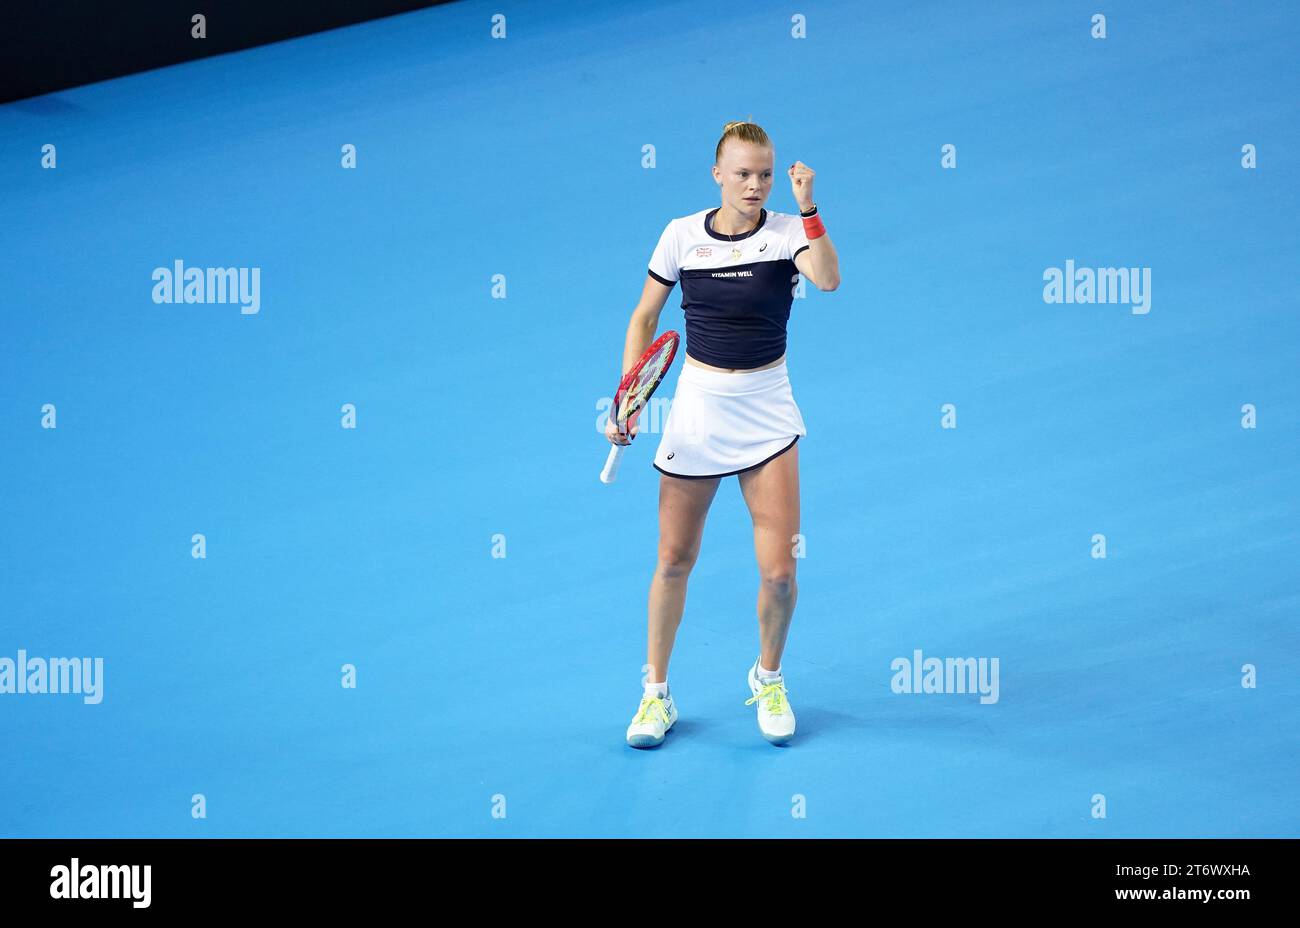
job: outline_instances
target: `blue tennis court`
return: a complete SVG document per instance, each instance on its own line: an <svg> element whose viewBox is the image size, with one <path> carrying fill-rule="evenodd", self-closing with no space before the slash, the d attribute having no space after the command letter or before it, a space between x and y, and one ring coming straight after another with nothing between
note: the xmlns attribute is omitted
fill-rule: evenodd
<svg viewBox="0 0 1300 928"><path fill-rule="evenodd" d="M506 9L506 38L492 38L495 6L471 0L0 106L0 263L7 296L0 375L0 690L2 836L1300 837L1300 543L1296 57L1300 32L1291 4L1108 4L1105 39L1079 3L873 6L829 0L799 9L759 0L730 15L694 2L526 4ZM708 520L670 673L682 717L662 749L638 753L623 742L639 693L657 528L653 433L639 437L610 487L596 479L609 447L600 430L651 251L667 220L718 204L709 170L722 124L751 116L776 140L776 165L807 161L844 278L835 293L806 287L789 320L789 377L809 429L800 445L805 553L784 669L800 732L786 749L761 739L743 676L758 652L752 524L734 478L724 479ZM900 658L996 665L995 694L896 691ZM1045 301L1045 274L1136 269L1128 301ZM18 692L19 651L40 666L91 658L98 694ZM226 290L185 301L185 269L244 268ZM798 212L780 175L767 208ZM659 328L682 330L676 289Z"/></svg>

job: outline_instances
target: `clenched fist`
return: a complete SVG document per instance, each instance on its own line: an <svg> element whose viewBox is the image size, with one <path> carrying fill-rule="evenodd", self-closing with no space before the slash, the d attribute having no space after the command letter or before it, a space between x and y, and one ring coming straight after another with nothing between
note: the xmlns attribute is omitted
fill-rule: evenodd
<svg viewBox="0 0 1300 928"><path fill-rule="evenodd" d="M796 161L788 170L794 197L801 211L809 209L813 204L813 180L816 173L802 161Z"/></svg>

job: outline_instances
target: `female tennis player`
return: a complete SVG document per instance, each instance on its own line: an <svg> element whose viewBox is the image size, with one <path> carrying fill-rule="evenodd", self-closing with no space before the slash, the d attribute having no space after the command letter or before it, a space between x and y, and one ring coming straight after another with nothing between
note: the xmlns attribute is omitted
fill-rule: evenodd
<svg viewBox="0 0 1300 928"><path fill-rule="evenodd" d="M799 525L798 439L807 432L789 382L786 363L786 326L800 272L823 292L836 289L840 282L838 258L813 201L813 170L798 160L787 169L799 216L765 210L773 181L774 148L765 130L751 122L729 122L718 142L712 174L721 191L721 206L670 220L650 258L648 278L627 330L622 369L626 374L654 339L662 309L676 282L682 283L687 352L653 463L660 474L658 560L649 591L648 666L641 702L627 730L627 743L640 748L659 746L679 716L667 682L669 659L683 612L689 573L696 562L708 510L722 478L735 474L752 518L760 584L757 603L761 652L748 672L749 704L757 704L758 729L769 742L782 745L792 739L796 724L780 668L797 594L794 551ZM629 444L638 432L635 423L625 436L612 421L605 432L612 443Z"/></svg>

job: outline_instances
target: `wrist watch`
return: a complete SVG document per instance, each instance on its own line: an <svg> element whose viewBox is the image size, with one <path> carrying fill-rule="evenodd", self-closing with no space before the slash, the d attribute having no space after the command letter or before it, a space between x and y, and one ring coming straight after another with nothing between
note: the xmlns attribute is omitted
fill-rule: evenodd
<svg viewBox="0 0 1300 928"><path fill-rule="evenodd" d="M815 203L807 210L801 210L800 217L809 218L817 214L817 204Z"/></svg>

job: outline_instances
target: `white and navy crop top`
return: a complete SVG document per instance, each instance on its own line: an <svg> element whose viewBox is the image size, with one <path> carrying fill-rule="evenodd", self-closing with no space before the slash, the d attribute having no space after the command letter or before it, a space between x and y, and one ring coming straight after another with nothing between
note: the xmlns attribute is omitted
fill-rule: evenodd
<svg viewBox="0 0 1300 928"><path fill-rule="evenodd" d="M758 368L780 358L786 351L786 331L798 273L793 258L809 246L800 216L762 210L757 228L731 239L711 227L718 207L670 220L663 232L649 262L649 275L668 287L681 280L687 354L704 364L731 369Z"/></svg>

